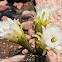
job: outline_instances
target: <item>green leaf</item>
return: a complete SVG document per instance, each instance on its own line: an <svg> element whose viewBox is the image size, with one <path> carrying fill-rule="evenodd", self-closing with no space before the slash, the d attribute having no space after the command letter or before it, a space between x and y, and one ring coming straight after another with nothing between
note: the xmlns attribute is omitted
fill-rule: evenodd
<svg viewBox="0 0 62 62"><path fill-rule="evenodd" d="M43 12L41 19L43 21L45 14L45 12Z"/></svg>
<svg viewBox="0 0 62 62"><path fill-rule="evenodd" d="M25 23L26 22L23 22L20 27L21 31L23 27L23 26Z"/></svg>
<svg viewBox="0 0 62 62"><path fill-rule="evenodd" d="M44 48L42 55L44 56L46 54L47 50L45 49Z"/></svg>
<svg viewBox="0 0 62 62"><path fill-rule="evenodd" d="M57 56L57 52L52 48L51 49Z"/></svg>

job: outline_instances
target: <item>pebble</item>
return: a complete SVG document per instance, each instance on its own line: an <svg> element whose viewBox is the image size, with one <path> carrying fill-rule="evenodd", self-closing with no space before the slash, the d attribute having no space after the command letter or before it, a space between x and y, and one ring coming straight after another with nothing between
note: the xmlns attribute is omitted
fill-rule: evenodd
<svg viewBox="0 0 62 62"><path fill-rule="evenodd" d="M4 6L0 6L0 13L8 9L10 7L6 5Z"/></svg>
<svg viewBox="0 0 62 62"><path fill-rule="evenodd" d="M7 21L8 16L7 18L7 16L3 16L1 19L4 21Z"/></svg>
<svg viewBox="0 0 62 62"><path fill-rule="evenodd" d="M22 48L22 46L18 46L18 49Z"/></svg>
<svg viewBox="0 0 62 62"><path fill-rule="evenodd" d="M27 18L27 19L33 17L34 16L33 12L26 10L25 9L22 13L21 18L24 18L22 19Z"/></svg>
<svg viewBox="0 0 62 62"><path fill-rule="evenodd" d="M21 2L18 3L16 2L15 1L13 5L17 7L19 9L22 7L23 3Z"/></svg>
<svg viewBox="0 0 62 62"><path fill-rule="evenodd" d="M26 50L25 48L22 52L22 54L27 54L28 52L27 48Z"/></svg>
<svg viewBox="0 0 62 62"><path fill-rule="evenodd" d="M35 48L35 38L29 40L29 44L34 48Z"/></svg>
<svg viewBox="0 0 62 62"><path fill-rule="evenodd" d="M3 6L7 4L8 3L7 0L1 0L0 2L0 6Z"/></svg>
<svg viewBox="0 0 62 62"><path fill-rule="evenodd" d="M32 36L33 34L34 36L35 32L33 29L29 29L28 32L28 34Z"/></svg>
<svg viewBox="0 0 62 62"><path fill-rule="evenodd" d="M29 40L31 39L31 36L27 34L25 34L26 39Z"/></svg>
<svg viewBox="0 0 62 62"><path fill-rule="evenodd" d="M33 21L26 21L23 27L24 30L28 30L32 28L33 24Z"/></svg>

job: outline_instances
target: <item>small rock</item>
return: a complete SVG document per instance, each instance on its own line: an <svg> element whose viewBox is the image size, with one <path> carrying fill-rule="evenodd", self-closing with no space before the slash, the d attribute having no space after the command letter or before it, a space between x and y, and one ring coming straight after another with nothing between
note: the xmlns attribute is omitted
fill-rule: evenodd
<svg viewBox="0 0 62 62"><path fill-rule="evenodd" d="M22 48L22 46L18 46L18 49Z"/></svg>
<svg viewBox="0 0 62 62"><path fill-rule="evenodd" d="M2 43L5 44L5 42Z"/></svg>
<svg viewBox="0 0 62 62"><path fill-rule="evenodd" d="M30 44L35 44L35 38L31 39L29 41Z"/></svg>
<svg viewBox="0 0 62 62"><path fill-rule="evenodd" d="M33 13L33 12L26 10L22 12L21 18L24 18L22 19L27 18L27 19L34 16Z"/></svg>
<svg viewBox="0 0 62 62"><path fill-rule="evenodd" d="M29 29L28 32L29 35L34 35L35 33L36 32L32 29Z"/></svg>
<svg viewBox="0 0 62 62"><path fill-rule="evenodd" d="M28 52L27 48L26 50L25 48L22 52L22 54L27 54Z"/></svg>
<svg viewBox="0 0 62 62"><path fill-rule="evenodd" d="M1 59L0 62L24 62L25 60L26 55L15 55L17 56L9 57L8 59L8 57L4 59L2 57L2 61Z"/></svg>
<svg viewBox="0 0 62 62"><path fill-rule="evenodd" d="M16 2L15 1L13 5L17 7L19 9L22 7L23 3L21 2L18 3Z"/></svg>
<svg viewBox="0 0 62 62"><path fill-rule="evenodd" d="M27 40L31 39L31 36L26 34L25 35L25 36Z"/></svg>
<svg viewBox="0 0 62 62"><path fill-rule="evenodd" d="M34 39L30 39L29 42L32 47L35 48L35 39L33 38Z"/></svg>
<svg viewBox="0 0 62 62"><path fill-rule="evenodd" d="M6 5L4 6L0 6L0 13L8 9L10 7Z"/></svg>
<svg viewBox="0 0 62 62"><path fill-rule="evenodd" d="M51 62L57 62L54 52L50 50L50 51L47 52L47 54Z"/></svg>
<svg viewBox="0 0 62 62"><path fill-rule="evenodd" d="M28 30L32 28L33 24L33 21L26 21L23 27L24 30Z"/></svg>
<svg viewBox="0 0 62 62"><path fill-rule="evenodd" d="M35 44L30 45L34 48L35 48Z"/></svg>
<svg viewBox="0 0 62 62"><path fill-rule="evenodd" d="M3 16L1 19L5 21L7 21L8 16L7 18L7 16Z"/></svg>
<svg viewBox="0 0 62 62"><path fill-rule="evenodd" d="M7 0L1 0L0 2L0 6L4 6L8 3Z"/></svg>

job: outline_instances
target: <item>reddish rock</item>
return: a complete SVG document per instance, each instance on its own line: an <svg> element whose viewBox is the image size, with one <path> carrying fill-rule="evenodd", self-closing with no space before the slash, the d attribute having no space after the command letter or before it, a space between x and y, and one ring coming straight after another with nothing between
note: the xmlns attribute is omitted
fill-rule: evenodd
<svg viewBox="0 0 62 62"><path fill-rule="evenodd" d="M0 6L3 6L7 4L7 0L1 0L0 2Z"/></svg>
<svg viewBox="0 0 62 62"><path fill-rule="evenodd" d="M34 16L34 15L32 11L31 11L26 10L22 12L21 18L29 18Z"/></svg>
<svg viewBox="0 0 62 62"><path fill-rule="evenodd" d="M26 55L17 55L13 57L6 58L0 61L1 62L24 62L25 60Z"/></svg>
<svg viewBox="0 0 62 62"><path fill-rule="evenodd" d="M34 35L35 33L36 32L32 29L29 29L28 32L29 35Z"/></svg>
<svg viewBox="0 0 62 62"><path fill-rule="evenodd" d="M21 45L17 47L19 48L17 49L23 48Z"/></svg>
<svg viewBox="0 0 62 62"><path fill-rule="evenodd" d="M26 34L25 35L25 36L27 40L31 39L31 36Z"/></svg>
<svg viewBox="0 0 62 62"><path fill-rule="evenodd" d="M33 21L26 21L23 27L24 30L28 30L32 28L33 24Z"/></svg>
<svg viewBox="0 0 62 62"><path fill-rule="evenodd" d="M19 9L22 7L23 3L22 2L18 3L14 2L14 4L13 5L17 7Z"/></svg>
<svg viewBox="0 0 62 62"><path fill-rule="evenodd" d="M35 39L33 38L34 39L30 39L29 42L32 47L35 48Z"/></svg>
<svg viewBox="0 0 62 62"><path fill-rule="evenodd" d="M25 48L22 52L22 54L27 54L28 52L27 48L26 50Z"/></svg>
<svg viewBox="0 0 62 62"><path fill-rule="evenodd" d="M31 39L29 41L30 44L35 44L35 38Z"/></svg>
<svg viewBox="0 0 62 62"><path fill-rule="evenodd" d="M6 5L4 6L0 6L0 13L8 9L10 7Z"/></svg>
<svg viewBox="0 0 62 62"><path fill-rule="evenodd" d="M34 44L30 46L34 47L32 48L35 48L35 44Z"/></svg>
<svg viewBox="0 0 62 62"><path fill-rule="evenodd" d="M50 62L58 62L53 51L52 52L51 50L47 52L47 54L50 60Z"/></svg>
<svg viewBox="0 0 62 62"><path fill-rule="evenodd" d="M3 21L7 21L8 16L7 18L7 16L3 16L2 19Z"/></svg>

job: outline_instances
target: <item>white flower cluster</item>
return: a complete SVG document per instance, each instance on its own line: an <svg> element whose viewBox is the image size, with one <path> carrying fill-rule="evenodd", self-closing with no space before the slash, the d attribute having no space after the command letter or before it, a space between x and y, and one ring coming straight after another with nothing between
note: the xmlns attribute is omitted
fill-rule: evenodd
<svg viewBox="0 0 62 62"><path fill-rule="evenodd" d="M58 49L62 50L62 43L61 45L62 41L62 30L59 29L58 26L49 25L51 24L49 23L48 23L51 15L53 11L53 9L48 7L37 5L35 6L36 10L36 14L37 13L35 17L35 21L34 19L35 23L34 21L36 29L34 30L37 30L35 35L32 35L38 39L39 40L35 42L39 44L38 45L42 48L41 49L45 50L44 49L48 50L57 49ZM43 31L38 30L41 29ZM40 21L40 22L39 23L39 21ZM41 36L41 37L40 38L40 36Z"/></svg>
<svg viewBox="0 0 62 62"><path fill-rule="evenodd" d="M61 31L57 26L53 26L47 25L47 27L45 28L43 28L43 38L44 44L48 45L47 46L46 49L52 49L50 48L59 49L61 50L62 48L61 44L62 40L62 36Z"/></svg>
<svg viewBox="0 0 62 62"><path fill-rule="evenodd" d="M35 23L35 28L36 34L33 36L38 38L38 40L36 40L36 41L41 48L42 50L43 48L44 52L51 49L58 49L62 50L62 43L61 45L62 41L62 30L60 30L57 26L49 25L49 22L48 24L52 11L53 13L53 9L52 9L48 7L43 6L43 7L39 5L38 5L35 7L36 9L37 14L35 20L33 21L35 21L34 25ZM17 20L13 20L9 18L7 18L7 21L4 21L0 22L0 37L3 39L9 39L7 40L18 42L20 39L21 41L21 36L23 36L22 40L23 40L25 39L26 40L25 37L24 38L24 33L22 29L22 27L21 29L22 25L21 25L21 28L18 24ZM26 44L27 44L30 46L29 47L31 46L29 44L30 43L26 43L25 44L26 41L24 41L24 44L25 42L24 46L25 45L26 48ZM40 20L39 18L40 16Z"/></svg>
<svg viewBox="0 0 62 62"><path fill-rule="evenodd" d="M12 19L8 18L7 17L7 21L4 21L0 22L0 37L4 39L7 39L13 41L17 41L21 38L20 37L22 34L20 27L19 28L18 23L15 19L14 22Z"/></svg>
<svg viewBox="0 0 62 62"><path fill-rule="evenodd" d="M11 42L16 43L22 46L31 52L33 52L34 48L31 47L31 46L25 37L22 27L23 27L24 23L22 23L19 27L18 22L18 18L16 21L15 19L13 20L9 18L7 18L7 21L4 21L0 22L0 38L7 40ZM28 49L28 47L29 47L29 48Z"/></svg>
<svg viewBox="0 0 62 62"><path fill-rule="evenodd" d="M39 5L36 5L35 7L36 9L36 14L37 12L36 17L37 19L40 15L40 19L44 21L47 19L48 20L53 12L55 10L52 8Z"/></svg>

